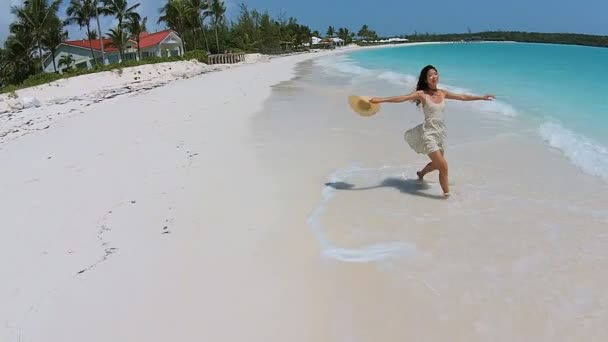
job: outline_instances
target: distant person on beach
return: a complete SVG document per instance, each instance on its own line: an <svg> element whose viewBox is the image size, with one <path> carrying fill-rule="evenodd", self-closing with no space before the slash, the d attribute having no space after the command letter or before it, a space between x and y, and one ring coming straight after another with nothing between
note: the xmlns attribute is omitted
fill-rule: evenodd
<svg viewBox="0 0 608 342"><path fill-rule="evenodd" d="M418 106L422 105L425 118L423 123L405 132L404 138L413 150L419 153L428 155L431 160L422 170L417 172L418 179L422 181L426 174L435 170L439 170L439 181L445 198L449 197L448 170L448 165L444 155L444 145L446 138L446 130L442 112L445 106L445 99L465 101L494 100L494 95L475 96L452 93L446 90L437 88L439 77L437 69L431 65L427 65L421 71L415 91L407 95L380 98L375 96L368 101L372 103L398 103L412 100Z"/></svg>

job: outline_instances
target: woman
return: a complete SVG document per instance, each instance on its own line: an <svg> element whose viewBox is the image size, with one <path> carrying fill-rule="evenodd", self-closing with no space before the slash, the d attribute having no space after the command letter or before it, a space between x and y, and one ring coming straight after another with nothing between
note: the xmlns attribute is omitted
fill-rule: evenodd
<svg viewBox="0 0 608 342"><path fill-rule="evenodd" d="M445 198L449 197L448 166L444 156L444 145L446 138L445 124L442 113L445 106L445 99L466 101L487 100L492 100L496 97L492 95L476 96L452 93L446 90L437 88L439 77L437 70L433 65L427 65L421 70L416 89L412 94L382 98L374 97L370 99L370 103L380 103L384 102L397 103L408 101L414 101L417 106L422 106L425 118L423 123L405 132L405 139L414 151L428 155L431 160L422 170L417 172L418 177L421 181L427 173L439 169L439 180Z"/></svg>

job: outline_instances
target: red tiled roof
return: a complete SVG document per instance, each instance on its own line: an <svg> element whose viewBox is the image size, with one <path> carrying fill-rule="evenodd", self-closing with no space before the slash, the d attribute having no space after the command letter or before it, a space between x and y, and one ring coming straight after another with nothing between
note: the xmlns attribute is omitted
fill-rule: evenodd
<svg viewBox="0 0 608 342"><path fill-rule="evenodd" d="M101 50L100 39L96 39L89 42L89 40L83 40L65 41L64 44L74 46L80 47L88 49L93 48L93 50ZM115 52L119 50L112 44L110 39L103 39L104 49L107 52Z"/></svg>
<svg viewBox="0 0 608 342"><path fill-rule="evenodd" d="M145 32L140 34L140 48L144 48L156 45L163 41L173 30L165 30L159 32L153 33L149 33ZM64 44L74 46L80 47L88 49L93 48L93 50L101 50L100 39L95 39L90 42L90 44L88 40L81 40L65 41ZM104 51L109 52L117 52L118 50L112 43L111 39L103 39ZM135 39L131 38L131 40L135 42Z"/></svg>
<svg viewBox="0 0 608 342"><path fill-rule="evenodd" d="M172 31L173 30L163 30L165 31L160 31L155 33L151 33L151 34L145 32L140 34L140 48L144 48L156 45L158 44L166 38Z"/></svg>

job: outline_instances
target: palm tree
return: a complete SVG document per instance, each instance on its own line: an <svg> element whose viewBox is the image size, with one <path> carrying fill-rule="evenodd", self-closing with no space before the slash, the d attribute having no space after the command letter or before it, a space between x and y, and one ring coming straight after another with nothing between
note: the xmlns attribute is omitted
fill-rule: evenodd
<svg viewBox="0 0 608 342"><path fill-rule="evenodd" d="M224 22L224 15L226 11L226 8L222 0L212 0L210 7L210 9L206 11L207 15L211 17L213 21L215 31L217 50L219 54L220 52L218 33L218 25Z"/></svg>
<svg viewBox="0 0 608 342"><path fill-rule="evenodd" d="M98 3L98 0L92 0L95 11L95 16L97 24L97 31L99 34L100 49L101 51L102 65L105 65L105 60L106 62L105 56L103 38L100 22L100 16L99 14L101 9Z"/></svg>
<svg viewBox="0 0 608 342"><path fill-rule="evenodd" d="M136 21L141 19L140 14L134 11L140 6L140 3L137 3L129 8L127 0L103 0L104 7L100 10L102 14L110 16L115 16L118 21L118 27L123 27L123 22L126 20L124 19Z"/></svg>
<svg viewBox="0 0 608 342"><path fill-rule="evenodd" d="M64 64L69 70L72 66L72 65L75 61L72 55L70 54L66 54L68 55L64 55L59 59L59 63L58 64L60 69Z"/></svg>
<svg viewBox="0 0 608 342"><path fill-rule="evenodd" d="M111 40L113 45L119 50L120 60L121 62L124 58L124 47L126 42L128 38L127 39L126 33L122 25L117 25L117 27L113 29L112 28L108 34L108 36Z"/></svg>
<svg viewBox="0 0 608 342"><path fill-rule="evenodd" d="M296 46L302 46L304 42L305 43L311 44L311 37L312 39L311 31L309 27L304 25L298 25L296 28L295 36L295 40Z"/></svg>
<svg viewBox="0 0 608 342"><path fill-rule="evenodd" d="M8 86L12 84L17 84L16 78L17 70L15 70L14 63L13 65L9 60L3 62L1 67L0 68L0 90L3 88Z"/></svg>
<svg viewBox="0 0 608 342"><path fill-rule="evenodd" d="M193 15L193 26L199 26L200 30L202 31L205 42L206 50L209 51L209 47L207 38L204 26L205 19L207 18L208 11L210 7L208 0L190 0L191 12Z"/></svg>
<svg viewBox="0 0 608 342"><path fill-rule="evenodd" d="M259 33L260 35L259 27L258 12L254 10L251 13L245 4L240 4L239 7L240 12L236 24L232 28L232 34L235 39L234 44L242 50L247 50L258 49L255 47L260 45L260 41Z"/></svg>
<svg viewBox="0 0 608 342"><path fill-rule="evenodd" d="M334 36L335 32L335 28L333 26L329 26L327 30L326 36L330 38L332 38Z"/></svg>
<svg viewBox="0 0 608 342"><path fill-rule="evenodd" d="M48 50L50 50L54 68L54 72L57 73L57 67L55 61L55 53L58 46L60 44L66 40L68 36L67 32L63 30L63 24L59 18L55 17L52 24L44 34L42 38L42 43L44 47Z"/></svg>
<svg viewBox="0 0 608 342"><path fill-rule="evenodd" d="M7 58L7 51L1 48L0 49L0 88L1 88L9 84L10 80L11 71L10 64Z"/></svg>
<svg viewBox="0 0 608 342"><path fill-rule="evenodd" d="M5 63L7 64L5 68L5 76L10 83L17 84L21 83L30 75L35 74L35 68L32 53L36 46L32 37L27 31L19 30L15 30L8 38L5 43Z"/></svg>
<svg viewBox="0 0 608 342"><path fill-rule="evenodd" d="M87 38L90 40L96 40L98 37L97 31L94 29L92 30L88 33Z"/></svg>
<svg viewBox="0 0 608 342"><path fill-rule="evenodd" d="M369 36L369 29L367 25L363 25L361 29L359 30L357 34L360 38L365 39Z"/></svg>
<svg viewBox="0 0 608 342"><path fill-rule="evenodd" d="M348 28L339 28L338 33L338 37L341 38L344 42L344 44L349 44L350 42L351 33Z"/></svg>
<svg viewBox="0 0 608 342"><path fill-rule="evenodd" d="M182 40L182 50L185 51L185 33L188 27L187 19L192 11L192 7L187 4L186 0L169 0L159 11L161 15L159 16L158 23L164 23L171 29L177 32Z"/></svg>
<svg viewBox="0 0 608 342"><path fill-rule="evenodd" d="M97 61L92 46L92 36L91 32L90 23L92 18L96 17L95 4L93 0L72 0L66 10L68 18L65 20L66 24L77 24L81 28L86 27L87 31L87 35L89 42L91 55L93 58L95 65L97 65Z"/></svg>
<svg viewBox="0 0 608 342"><path fill-rule="evenodd" d="M146 25L147 23L147 17L144 17L141 21L133 18L128 18L126 25L126 28L130 34L135 40L137 44L137 51L138 59L141 60L140 44L141 34L147 31Z"/></svg>
<svg viewBox="0 0 608 342"><path fill-rule="evenodd" d="M53 24L53 19L57 17L57 12L61 2L61 0L51 0L50 4L45 0L27 0L22 7L13 6L10 11L16 18L18 20L10 25L10 31L14 33L18 31L27 32L31 35L38 49L41 70L44 71L44 66L42 62L43 53L42 52L42 41L44 33Z"/></svg>
<svg viewBox="0 0 608 342"><path fill-rule="evenodd" d="M0 49L0 89L7 86L13 82L15 72L13 66L7 58L8 52L5 50Z"/></svg>

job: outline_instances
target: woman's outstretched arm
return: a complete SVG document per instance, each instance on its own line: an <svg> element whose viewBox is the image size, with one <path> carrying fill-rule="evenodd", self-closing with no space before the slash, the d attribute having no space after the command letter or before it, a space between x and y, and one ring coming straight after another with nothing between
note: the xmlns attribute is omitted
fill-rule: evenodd
<svg viewBox="0 0 608 342"><path fill-rule="evenodd" d="M496 97L493 95L474 96L472 95L460 94L452 93L446 90L441 89L444 94L445 98L453 100L468 101L488 100L492 100Z"/></svg>
<svg viewBox="0 0 608 342"><path fill-rule="evenodd" d="M407 95L403 95L390 97L374 97L370 99L371 104L372 103L381 103L385 102L392 103L398 103L408 101L420 100L420 91L415 91L411 93Z"/></svg>

